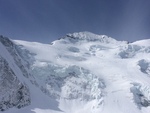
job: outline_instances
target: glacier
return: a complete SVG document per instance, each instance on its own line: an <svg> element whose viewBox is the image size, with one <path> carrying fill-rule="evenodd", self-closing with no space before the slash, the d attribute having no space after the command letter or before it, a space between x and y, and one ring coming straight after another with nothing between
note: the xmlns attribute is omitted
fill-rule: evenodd
<svg viewBox="0 0 150 113"><path fill-rule="evenodd" d="M0 112L9 113L111 113L149 113L150 109L150 39L142 40L130 43L126 41L118 41L105 35L99 35L88 32L80 32L76 33L68 34L67 35L49 44L44 44L36 42L31 42L19 40L13 40L3 36L0 36Z"/></svg>

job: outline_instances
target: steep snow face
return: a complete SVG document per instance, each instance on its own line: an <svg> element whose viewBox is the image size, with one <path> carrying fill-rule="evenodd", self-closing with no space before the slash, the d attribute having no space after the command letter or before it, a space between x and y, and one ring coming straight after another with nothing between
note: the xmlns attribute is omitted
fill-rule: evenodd
<svg viewBox="0 0 150 113"><path fill-rule="evenodd" d="M16 74L18 80L27 79L25 81L21 81L21 83L26 83L29 87L31 100L31 104L27 107L19 110L15 110L15 113L21 112L26 113L26 111L33 113L78 113L111 113L149 113L150 109L150 64L150 45L149 40L142 41L138 41L133 43L128 43L124 41L118 41L114 39L104 35L98 35L88 32L80 32L66 35L65 37L55 41L50 44L43 44L35 42L29 42L16 40L12 42L14 46L12 47L13 51L8 49L11 44L7 44L3 43L9 54L12 55L12 58L15 64L23 75L21 75L25 78L21 78ZM5 113L11 113L11 109L10 111ZM1 56L4 58L6 56Z"/></svg>

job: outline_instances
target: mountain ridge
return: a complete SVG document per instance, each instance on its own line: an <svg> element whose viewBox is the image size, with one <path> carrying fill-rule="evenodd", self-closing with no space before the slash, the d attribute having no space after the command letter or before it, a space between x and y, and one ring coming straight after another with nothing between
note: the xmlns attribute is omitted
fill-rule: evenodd
<svg viewBox="0 0 150 113"><path fill-rule="evenodd" d="M5 105L4 113L20 113L18 112L27 113L49 113L47 112L55 113L100 113L98 112L107 113L127 113L125 112L132 113L134 112L139 113L148 113L150 109L150 84L149 86L150 78L150 51L149 40L133 42L134 43L128 43L125 41L118 41L114 39L108 37L104 35L97 35L87 32L80 32L67 35L65 37L55 41L50 44L44 44L35 42L31 42L15 40L10 40L1 36L0 39L0 56L5 59L8 63L9 68L13 71L15 75L11 74L9 75L18 77L21 84L23 84L30 90L24 95L29 95L29 100L28 104L22 103L26 106L23 106L19 109L15 108L18 104L14 106L8 106L5 104L0 104L0 108ZM0 83L4 80L2 76L4 76L4 73L0 73ZM18 85L15 85L14 90L19 91L15 89L17 89ZM4 91L7 95L11 95L11 93L8 93ZM2 67L0 72L5 71ZM5 86L9 89L9 84ZM26 99L26 96L23 96L23 99Z"/></svg>

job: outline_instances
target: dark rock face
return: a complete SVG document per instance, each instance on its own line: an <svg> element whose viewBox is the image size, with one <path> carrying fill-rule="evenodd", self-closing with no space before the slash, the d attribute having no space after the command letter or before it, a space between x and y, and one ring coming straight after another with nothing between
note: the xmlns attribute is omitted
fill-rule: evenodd
<svg viewBox="0 0 150 113"><path fill-rule="evenodd" d="M1 36L0 37L0 42L6 49L9 53L11 55L7 55L7 58L5 58L0 55L0 111L4 111L8 109L13 107L20 108L21 108L30 104L31 102L29 89L26 84L19 80L18 76L20 76L28 78L30 74L29 74L27 70L28 68L29 63L23 59L21 57L18 52L19 47L18 47L9 39L5 37ZM13 60L14 61L10 63L8 59L9 59L10 56ZM19 71L17 70L18 68L21 72L20 74L16 71ZM15 70L12 68L16 66ZM17 72L18 75L17 76L15 72ZM23 75L20 75L21 73ZM3 54L5 53L0 53Z"/></svg>
<svg viewBox="0 0 150 113"><path fill-rule="evenodd" d="M22 59L21 60L20 54L19 56L17 49L18 51L18 47L8 38L1 36L0 37L0 41L6 48L13 58L16 64L20 69L23 73L23 74L27 79L29 75L29 74L26 69L26 68L27 67L29 67L29 66L27 66L28 64L29 65L29 63L25 61L24 60L25 63L24 64L26 64L26 66L26 67L24 66L23 63Z"/></svg>
<svg viewBox="0 0 150 113"><path fill-rule="evenodd" d="M24 84L19 81L17 77L13 71L10 67L8 63L4 58L0 56L0 111L3 111L8 109L14 107L20 108L26 106L30 104L31 98L30 100L30 95L28 87Z"/></svg>

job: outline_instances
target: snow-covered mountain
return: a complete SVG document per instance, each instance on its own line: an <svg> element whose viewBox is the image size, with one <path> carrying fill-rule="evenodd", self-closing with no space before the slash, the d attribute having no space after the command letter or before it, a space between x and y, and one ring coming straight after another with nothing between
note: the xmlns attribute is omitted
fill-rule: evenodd
<svg viewBox="0 0 150 113"><path fill-rule="evenodd" d="M12 40L2 36L0 36L0 112L7 113L149 113L150 111L150 39L138 41L131 43L124 41L118 41L110 37L103 35L98 35L88 32L80 32L78 33L68 34L64 37L49 44L43 44L35 42L30 42L18 40Z"/></svg>

